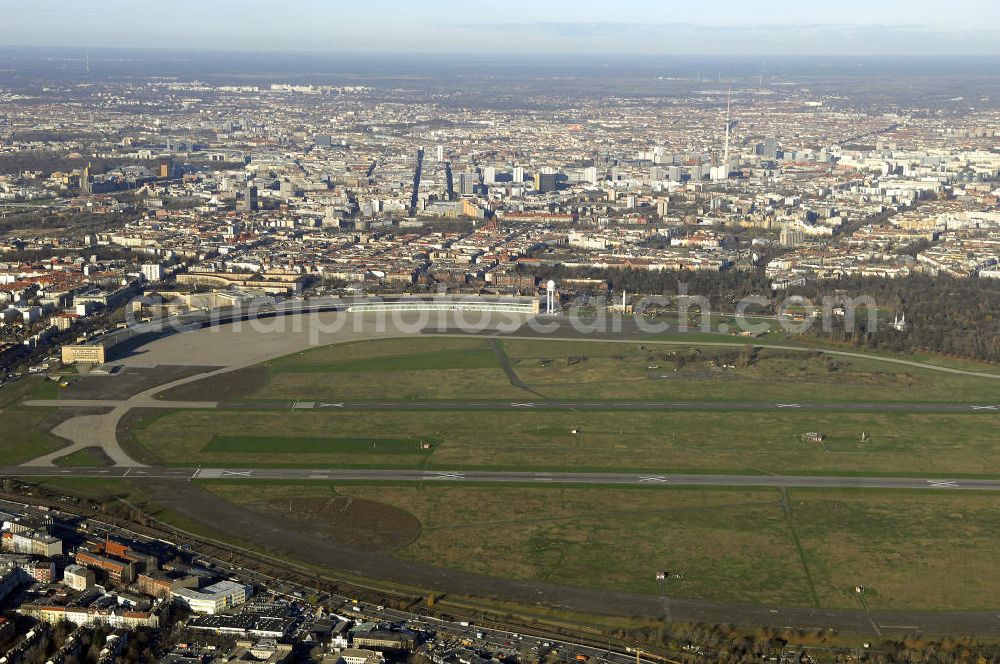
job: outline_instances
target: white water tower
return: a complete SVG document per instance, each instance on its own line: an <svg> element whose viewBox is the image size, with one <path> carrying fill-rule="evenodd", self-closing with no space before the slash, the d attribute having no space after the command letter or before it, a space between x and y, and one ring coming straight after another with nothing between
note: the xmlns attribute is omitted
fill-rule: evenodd
<svg viewBox="0 0 1000 664"><path fill-rule="evenodd" d="M555 289L556 285L554 281L550 279L546 285L546 314L553 314L555 309Z"/></svg>

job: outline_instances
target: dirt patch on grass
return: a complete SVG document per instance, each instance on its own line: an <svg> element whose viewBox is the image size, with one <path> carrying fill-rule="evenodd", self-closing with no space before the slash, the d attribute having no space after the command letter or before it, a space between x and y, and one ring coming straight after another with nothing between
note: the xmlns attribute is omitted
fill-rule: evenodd
<svg viewBox="0 0 1000 664"><path fill-rule="evenodd" d="M37 426L40 431L49 432L55 427L72 418L81 416L92 415L102 415L111 411L111 408L96 407L88 407L86 408L61 408L53 410L39 421Z"/></svg>
<svg viewBox="0 0 1000 664"><path fill-rule="evenodd" d="M266 514L278 516L297 522L308 528L317 536L342 543L347 546L373 551L393 551L408 545L420 535L422 523L412 514L402 509L376 501L345 496L332 496L328 498L308 497L264 501L248 504L249 508Z"/></svg>
<svg viewBox="0 0 1000 664"><path fill-rule="evenodd" d="M153 387L216 369L219 367L174 365L163 365L152 368L138 367L128 367L112 375L91 375L72 378L68 387L60 391L60 398L73 399L101 399L124 400Z"/></svg>
<svg viewBox="0 0 1000 664"><path fill-rule="evenodd" d="M114 462L101 447L88 447L79 450L68 455L58 458L55 462L57 466L76 467L89 467L110 466L114 465Z"/></svg>
<svg viewBox="0 0 1000 664"><path fill-rule="evenodd" d="M219 374L169 389L159 395L163 400L186 401L223 401L229 399L237 399L263 388L266 384L268 379L267 370L262 366L253 366Z"/></svg>

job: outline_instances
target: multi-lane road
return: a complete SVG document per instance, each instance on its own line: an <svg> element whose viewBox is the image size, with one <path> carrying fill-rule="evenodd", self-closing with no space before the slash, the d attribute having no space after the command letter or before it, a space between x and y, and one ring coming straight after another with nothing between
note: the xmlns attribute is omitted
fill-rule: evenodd
<svg viewBox="0 0 1000 664"><path fill-rule="evenodd" d="M195 468L144 466L103 468L99 467L0 466L0 474L9 477L79 477L126 478L132 480L280 480L303 481L394 481L598 485L645 485L763 487L808 487L833 488L959 490L1000 491L1000 479L891 477L865 476L809 476L710 474L563 472L449 470L282 468Z"/></svg>

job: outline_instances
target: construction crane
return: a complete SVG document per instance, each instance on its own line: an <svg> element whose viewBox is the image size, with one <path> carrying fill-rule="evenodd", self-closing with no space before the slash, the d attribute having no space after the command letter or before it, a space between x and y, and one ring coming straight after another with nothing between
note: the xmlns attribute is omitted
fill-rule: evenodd
<svg viewBox="0 0 1000 664"><path fill-rule="evenodd" d="M669 664L683 664L682 662L649 652L643 651L638 648L626 647L626 651L630 653L635 653L636 659L636 664L642 664L640 658L644 656L651 659Z"/></svg>

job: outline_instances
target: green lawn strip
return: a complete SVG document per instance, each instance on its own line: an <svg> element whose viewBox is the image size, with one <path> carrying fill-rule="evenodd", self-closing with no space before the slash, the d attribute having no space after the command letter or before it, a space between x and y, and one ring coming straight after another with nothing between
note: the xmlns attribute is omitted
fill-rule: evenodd
<svg viewBox="0 0 1000 664"><path fill-rule="evenodd" d="M340 494L385 503L411 512L423 525L422 536L396 554L422 562L503 577L656 594L655 571L664 568L682 574L671 591L674 596L706 596L737 601L762 601L798 605L810 602L801 574L786 571L796 559L773 489L622 489L606 487L563 487L531 485L484 485L368 484L334 483ZM329 481L316 485L276 485L247 492L247 486L214 482L206 486L224 498L251 507L258 501L276 501L329 494Z"/></svg>
<svg viewBox="0 0 1000 664"><path fill-rule="evenodd" d="M469 349L419 354L409 354L366 359L348 360L328 363L298 364L290 366L269 367L273 373L301 373L314 372L337 373L399 371L411 371L445 369L495 368L499 365L491 350Z"/></svg>
<svg viewBox="0 0 1000 664"><path fill-rule="evenodd" d="M409 362L414 358L433 357L439 362L449 363L448 356L454 354L467 357L473 357L488 350L485 340L477 337L461 337L443 338L421 335L402 338L368 339L312 348L271 360L265 363L268 368L277 372L286 371L307 370L316 366L331 367L346 364L363 364L370 361L372 367L379 367L380 363Z"/></svg>
<svg viewBox="0 0 1000 664"><path fill-rule="evenodd" d="M143 507L148 501L148 497L134 486L118 478L51 477L33 479L34 483L42 485L52 490L63 492L68 495L80 497L102 502L110 502L124 500L137 507Z"/></svg>
<svg viewBox="0 0 1000 664"><path fill-rule="evenodd" d="M590 340L584 336L567 340L556 333L548 338L544 335L521 335L517 333L501 336L505 341L514 340L566 343L587 343L617 345L640 345L651 342L671 342L667 344L650 343L651 346L664 345L676 345L734 347L749 345L761 347L786 347L794 351L823 353L829 351L855 353L877 360L895 359L925 363L936 366L995 374L1000 378L1000 366L967 358L953 357L929 352L897 353L881 349L847 344L824 343L820 340L808 337L783 333L769 333L759 337L742 337L731 334L692 332L672 332L645 335L622 339L595 338Z"/></svg>
<svg viewBox="0 0 1000 664"><path fill-rule="evenodd" d="M211 539L218 535L218 530L157 505L138 485L119 478L71 478L56 477L40 479L37 483L50 490L103 503L111 510L126 510L130 506L140 509L147 515L164 523L200 537ZM255 550L263 549L258 544L229 537L229 543Z"/></svg>
<svg viewBox="0 0 1000 664"><path fill-rule="evenodd" d="M40 376L33 376L13 381L0 388L0 409L5 409L15 407L24 399L56 399L59 395L59 387L54 381L50 381Z"/></svg>
<svg viewBox="0 0 1000 664"><path fill-rule="evenodd" d="M59 466L70 467L94 467L111 465L110 459L97 448L85 448L56 459L55 464Z"/></svg>
<svg viewBox="0 0 1000 664"><path fill-rule="evenodd" d="M45 420L56 414L57 408L42 408L25 406L20 402L25 399L56 399L60 392L56 383L37 376L33 376L9 383L0 388L0 420L3 424L3 432L0 436L0 465L14 465L55 451L66 446L67 442L48 433Z"/></svg>
<svg viewBox="0 0 1000 664"><path fill-rule="evenodd" d="M607 470L627 472L672 471L783 474L938 476L944 475L989 477L1000 473L1000 457L996 457L993 420L972 414L749 412L633 412L610 418L604 412L510 412L498 427L496 413L471 411L334 412L330 411L176 411L131 430L140 446L171 465L262 465L399 467L404 457L387 448L341 451L334 447L321 452L323 440L342 438L370 440L376 438L407 440L417 438L440 439L432 445L433 456L424 466L433 469L485 469ZM275 440L265 452L212 452L208 446L216 435L244 439L251 430L253 438ZM318 444L298 448L283 458L280 442L285 438L315 439ZM803 442L802 433L815 430L827 436L822 443ZM424 460L412 454L413 467ZM239 450L237 442L227 449Z"/></svg>
<svg viewBox="0 0 1000 664"><path fill-rule="evenodd" d="M981 491L911 491L905 490L789 488L788 497L795 518L796 532L816 580L816 587L824 605L860 606L855 587L864 586L864 599L874 612L898 609L945 611L996 611L1000 580L996 573L996 552L1000 539L1000 494Z"/></svg>
<svg viewBox="0 0 1000 664"><path fill-rule="evenodd" d="M847 609L859 608L853 586L864 585L872 610L946 611L995 609L998 579L991 571L1000 534L1000 496L987 492L940 492L815 488L787 490L789 515L782 509L780 490L761 488L630 486L492 485L472 482L457 484L414 482L333 482L252 481L238 480L199 481L202 485L233 503L251 507L257 502L329 495L332 485L339 494L387 503L411 512L424 524L421 536L397 555L438 565L506 577L656 594L653 572L661 568L672 572L669 596Z"/></svg>
<svg viewBox="0 0 1000 664"><path fill-rule="evenodd" d="M820 609L821 603L816 588L815 583L810 571L808 559L796 531L791 509L788 500L787 491L782 488L782 506L790 534L795 544L804 573L808 583L810 593L814 606Z"/></svg>
<svg viewBox="0 0 1000 664"><path fill-rule="evenodd" d="M688 341L692 334L696 341L711 342L725 341L728 337L733 345L742 345L748 343L766 346L788 346L805 351L838 351L862 354L873 358L896 359L919 362L942 367L996 374L1000 378L1000 368L993 364L969 358L953 357L930 352L897 353L878 348L833 343L802 335L772 332L756 338L747 338L731 335L696 333L677 333L650 336L650 339L669 341Z"/></svg>
<svg viewBox="0 0 1000 664"><path fill-rule="evenodd" d="M748 339L724 335L691 333L646 339L612 340L583 339L566 341L539 337L502 339L503 349L512 360L512 368L525 383L554 400L599 400L603 401L660 400L765 401L987 403L1000 399L1000 381L887 362L898 357L849 347L825 349L767 338ZM312 349L264 363L267 383L240 396L264 400L311 400L334 401L397 400L441 401L459 399L508 401L523 398L523 391L511 387L486 339L455 335L430 335L411 338L358 341ZM747 348L754 347L754 362L731 369L704 365ZM686 366L678 370L666 355L693 354ZM824 349L864 353L863 358L827 354ZM962 367L994 373L990 368L968 363ZM773 343L786 349L761 347ZM651 343L657 340L671 340L671 344ZM587 358L576 363L575 356Z"/></svg>
<svg viewBox="0 0 1000 664"><path fill-rule="evenodd" d="M0 411L0 420L3 424L4 431L0 438L0 465L15 465L58 450L67 446L67 442L45 431L44 420L57 411L53 408L12 408L5 411Z"/></svg>
<svg viewBox="0 0 1000 664"><path fill-rule="evenodd" d="M340 437L318 438L221 436L217 435L202 449L207 452L252 453L270 453L293 454L325 452L362 455L372 453L407 454L428 455L432 448L423 448L424 444L441 444L438 438L414 436L403 438L368 437Z"/></svg>
<svg viewBox="0 0 1000 664"><path fill-rule="evenodd" d="M745 401L784 400L832 402L948 402L990 403L990 392L1000 395L1000 380L942 372L932 369L887 363L877 358L860 358L754 347L751 364L743 366L737 358L748 344L718 346L641 344L636 342L598 343L587 341L566 341L554 345L550 341L505 339L504 345L522 379L544 390L552 399L647 400L684 400Z"/></svg>

